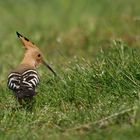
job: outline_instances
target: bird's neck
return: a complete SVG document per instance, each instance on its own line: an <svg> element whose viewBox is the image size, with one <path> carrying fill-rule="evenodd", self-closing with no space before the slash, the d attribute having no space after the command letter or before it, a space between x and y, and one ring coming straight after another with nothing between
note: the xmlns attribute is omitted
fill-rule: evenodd
<svg viewBox="0 0 140 140"><path fill-rule="evenodd" d="M35 69L36 67L35 60L31 58L24 56L24 57L20 65L25 65L31 67Z"/></svg>

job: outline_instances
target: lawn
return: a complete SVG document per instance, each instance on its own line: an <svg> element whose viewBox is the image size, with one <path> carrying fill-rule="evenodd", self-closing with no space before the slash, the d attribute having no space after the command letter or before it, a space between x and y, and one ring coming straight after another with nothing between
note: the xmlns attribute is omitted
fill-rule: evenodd
<svg viewBox="0 0 140 140"><path fill-rule="evenodd" d="M13 0L0 1L0 11L1 15L0 28L0 91L0 140L26 140L30 139L37 140L60 140L79 140L83 139L88 140L92 139L99 140L109 139L114 140L138 140L140 136L140 58L140 14L139 16L140 2L137 0L119 0L114 2L113 0L66 0L50 0L32 0L28 1L22 0L17 1ZM11 91L6 86L7 76L11 69L15 68L20 62L23 57L24 51L21 43L15 33L17 31L23 34L39 46L48 62L57 73L58 77L54 77L43 65L38 68L41 79L40 84L37 89L37 95L35 98L35 102L31 110L24 108L20 108L17 102L14 98Z"/></svg>

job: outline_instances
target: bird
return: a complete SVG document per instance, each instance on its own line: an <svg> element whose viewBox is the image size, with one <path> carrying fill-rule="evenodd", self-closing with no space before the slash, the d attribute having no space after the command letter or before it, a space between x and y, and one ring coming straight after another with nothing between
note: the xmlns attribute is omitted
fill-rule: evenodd
<svg viewBox="0 0 140 140"><path fill-rule="evenodd" d="M13 91L15 97L18 101L21 106L26 100L30 100L31 101L36 94L35 88L37 87L40 82L40 78L38 72L37 73L37 68L40 64L44 64L56 77L56 73L44 59L43 55L38 47L32 42L27 38L22 35L18 32L16 32L16 33L18 37L21 41L25 49L24 57L19 65L9 73L7 83L8 88Z"/></svg>

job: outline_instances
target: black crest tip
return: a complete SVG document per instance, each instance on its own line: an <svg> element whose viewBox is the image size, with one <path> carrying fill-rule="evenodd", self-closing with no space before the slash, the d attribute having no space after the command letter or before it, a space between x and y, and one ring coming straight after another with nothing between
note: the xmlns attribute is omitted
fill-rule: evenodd
<svg viewBox="0 0 140 140"><path fill-rule="evenodd" d="M25 37L23 38L27 41L29 41L29 39Z"/></svg>
<svg viewBox="0 0 140 140"><path fill-rule="evenodd" d="M22 37L22 35L18 32L16 32L16 33L18 37Z"/></svg>

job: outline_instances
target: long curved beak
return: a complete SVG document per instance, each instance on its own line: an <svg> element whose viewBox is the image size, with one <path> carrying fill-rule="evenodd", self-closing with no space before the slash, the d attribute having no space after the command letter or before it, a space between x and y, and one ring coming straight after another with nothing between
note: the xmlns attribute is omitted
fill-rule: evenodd
<svg viewBox="0 0 140 140"><path fill-rule="evenodd" d="M52 73L56 76L57 76L53 69L44 61L42 62Z"/></svg>

